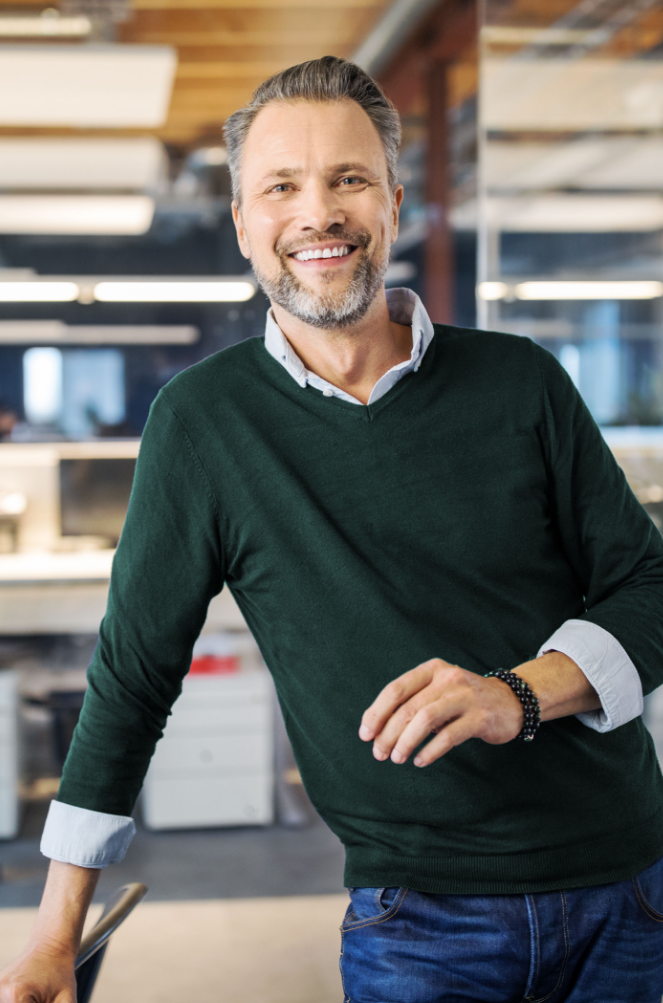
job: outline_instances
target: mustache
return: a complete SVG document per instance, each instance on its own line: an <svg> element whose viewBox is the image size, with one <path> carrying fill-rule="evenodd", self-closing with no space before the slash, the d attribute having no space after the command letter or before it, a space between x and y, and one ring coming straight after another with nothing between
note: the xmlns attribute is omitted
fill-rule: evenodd
<svg viewBox="0 0 663 1003"><path fill-rule="evenodd" d="M340 227L330 231L314 231L309 233L306 239L290 242L277 241L275 248L277 255L283 259L303 248L307 248L314 244L332 241L338 241L353 245L365 250L371 242L371 235L369 231L362 229L353 231Z"/></svg>

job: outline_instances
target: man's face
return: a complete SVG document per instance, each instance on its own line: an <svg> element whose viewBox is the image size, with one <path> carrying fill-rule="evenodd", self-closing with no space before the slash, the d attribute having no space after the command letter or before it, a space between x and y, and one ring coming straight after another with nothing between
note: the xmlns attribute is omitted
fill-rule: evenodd
<svg viewBox="0 0 663 1003"><path fill-rule="evenodd" d="M392 242L396 239L402 188L390 192L385 154L378 133L363 109L353 100L337 102L275 102L263 108L254 121L245 142L241 168L242 209L232 206L241 251L252 263L257 278L269 298L293 316L320 329L347 328L363 317L383 284Z"/></svg>

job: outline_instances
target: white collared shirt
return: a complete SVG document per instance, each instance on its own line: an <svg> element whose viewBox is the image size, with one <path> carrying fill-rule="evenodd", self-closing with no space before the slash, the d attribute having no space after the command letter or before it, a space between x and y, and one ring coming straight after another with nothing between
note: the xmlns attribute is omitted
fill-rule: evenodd
<svg viewBox="0 0 663 1003"><path fill-rule="evenodd" d="M374 384L367 404L373 404L385 394L406 374L418 370L424 355L434 336L433 325L419 297L413 291L403 288L387 290L387 304L391 321L412 328L412 351L409 359L392 367ZM302 388L310 385L323 392L325 396L334 397L363 406L362 402L306 368L279 327L270 309L267 315L265 335L265 348L286 370Z"/></svg>
<svg viewBox="0 0 663 1003"><path fill-rule="evenodd" d="M640 716L643 710L643 695L640 677L632 661L622 646L608 631L590 622L573 619L563 623L540 648L537 657L549 651L559 651L573 659L589 680L599 697L602 709L576 715L583 724L599 732L608 732ZM53 859L86 867L101 868L122 860L135 832L132 818L106 814L52 801L41 842L41 853ZM389 315L393 322L412 327L413 344L410 359L391 368L374 385L368 403L373 403L385 394L407 373L417 371L434 335L433 326L419 297L408 289L392 289L387 292ZM302 387L312 386L328 397L335 397L362 406L362 402L307 369L277 325L270 310L267 315L265 348Z"/></svg>

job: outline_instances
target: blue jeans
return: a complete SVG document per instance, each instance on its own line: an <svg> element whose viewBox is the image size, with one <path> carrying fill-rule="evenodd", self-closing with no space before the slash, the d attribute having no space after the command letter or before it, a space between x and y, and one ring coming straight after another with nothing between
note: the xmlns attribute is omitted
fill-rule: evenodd
<svg viewBox="0 0 663 1003"><path fill-rule="evenodd" d="M342 928L341 972L346 1003L544 1003L660 1003L663 995L663 858L635 878L614 884L556 892L521 895L451 895L427 894L402 888L350 888L351 901Z"/></svg>

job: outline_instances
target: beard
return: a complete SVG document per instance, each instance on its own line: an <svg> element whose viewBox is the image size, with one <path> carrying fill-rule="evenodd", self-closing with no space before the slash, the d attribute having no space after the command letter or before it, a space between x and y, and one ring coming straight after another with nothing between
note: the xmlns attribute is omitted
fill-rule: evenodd
<svg viewBox="0 0 663 1003"><path fill-rule="evenodd" d="M332 289L335 277L330 273L322 273L322 278L331 288L316 293L303 283L291 270L288 257L297 251L297 247L290 246L286 248L277 243L275 250L280 262L280 270L278 276L274 278L263 275L253 263L255 275L265 295L292 316L314 328L332 330L348 328L363 318L382 286L389 262L389 252L381 257L367 253L372 238L368 231L362 230L351 233L340 228L332 233L317 232L310 234L306 242L300 242L301 247L332 240L353 245L357 259L353 273L345 289Z"/></svg>

